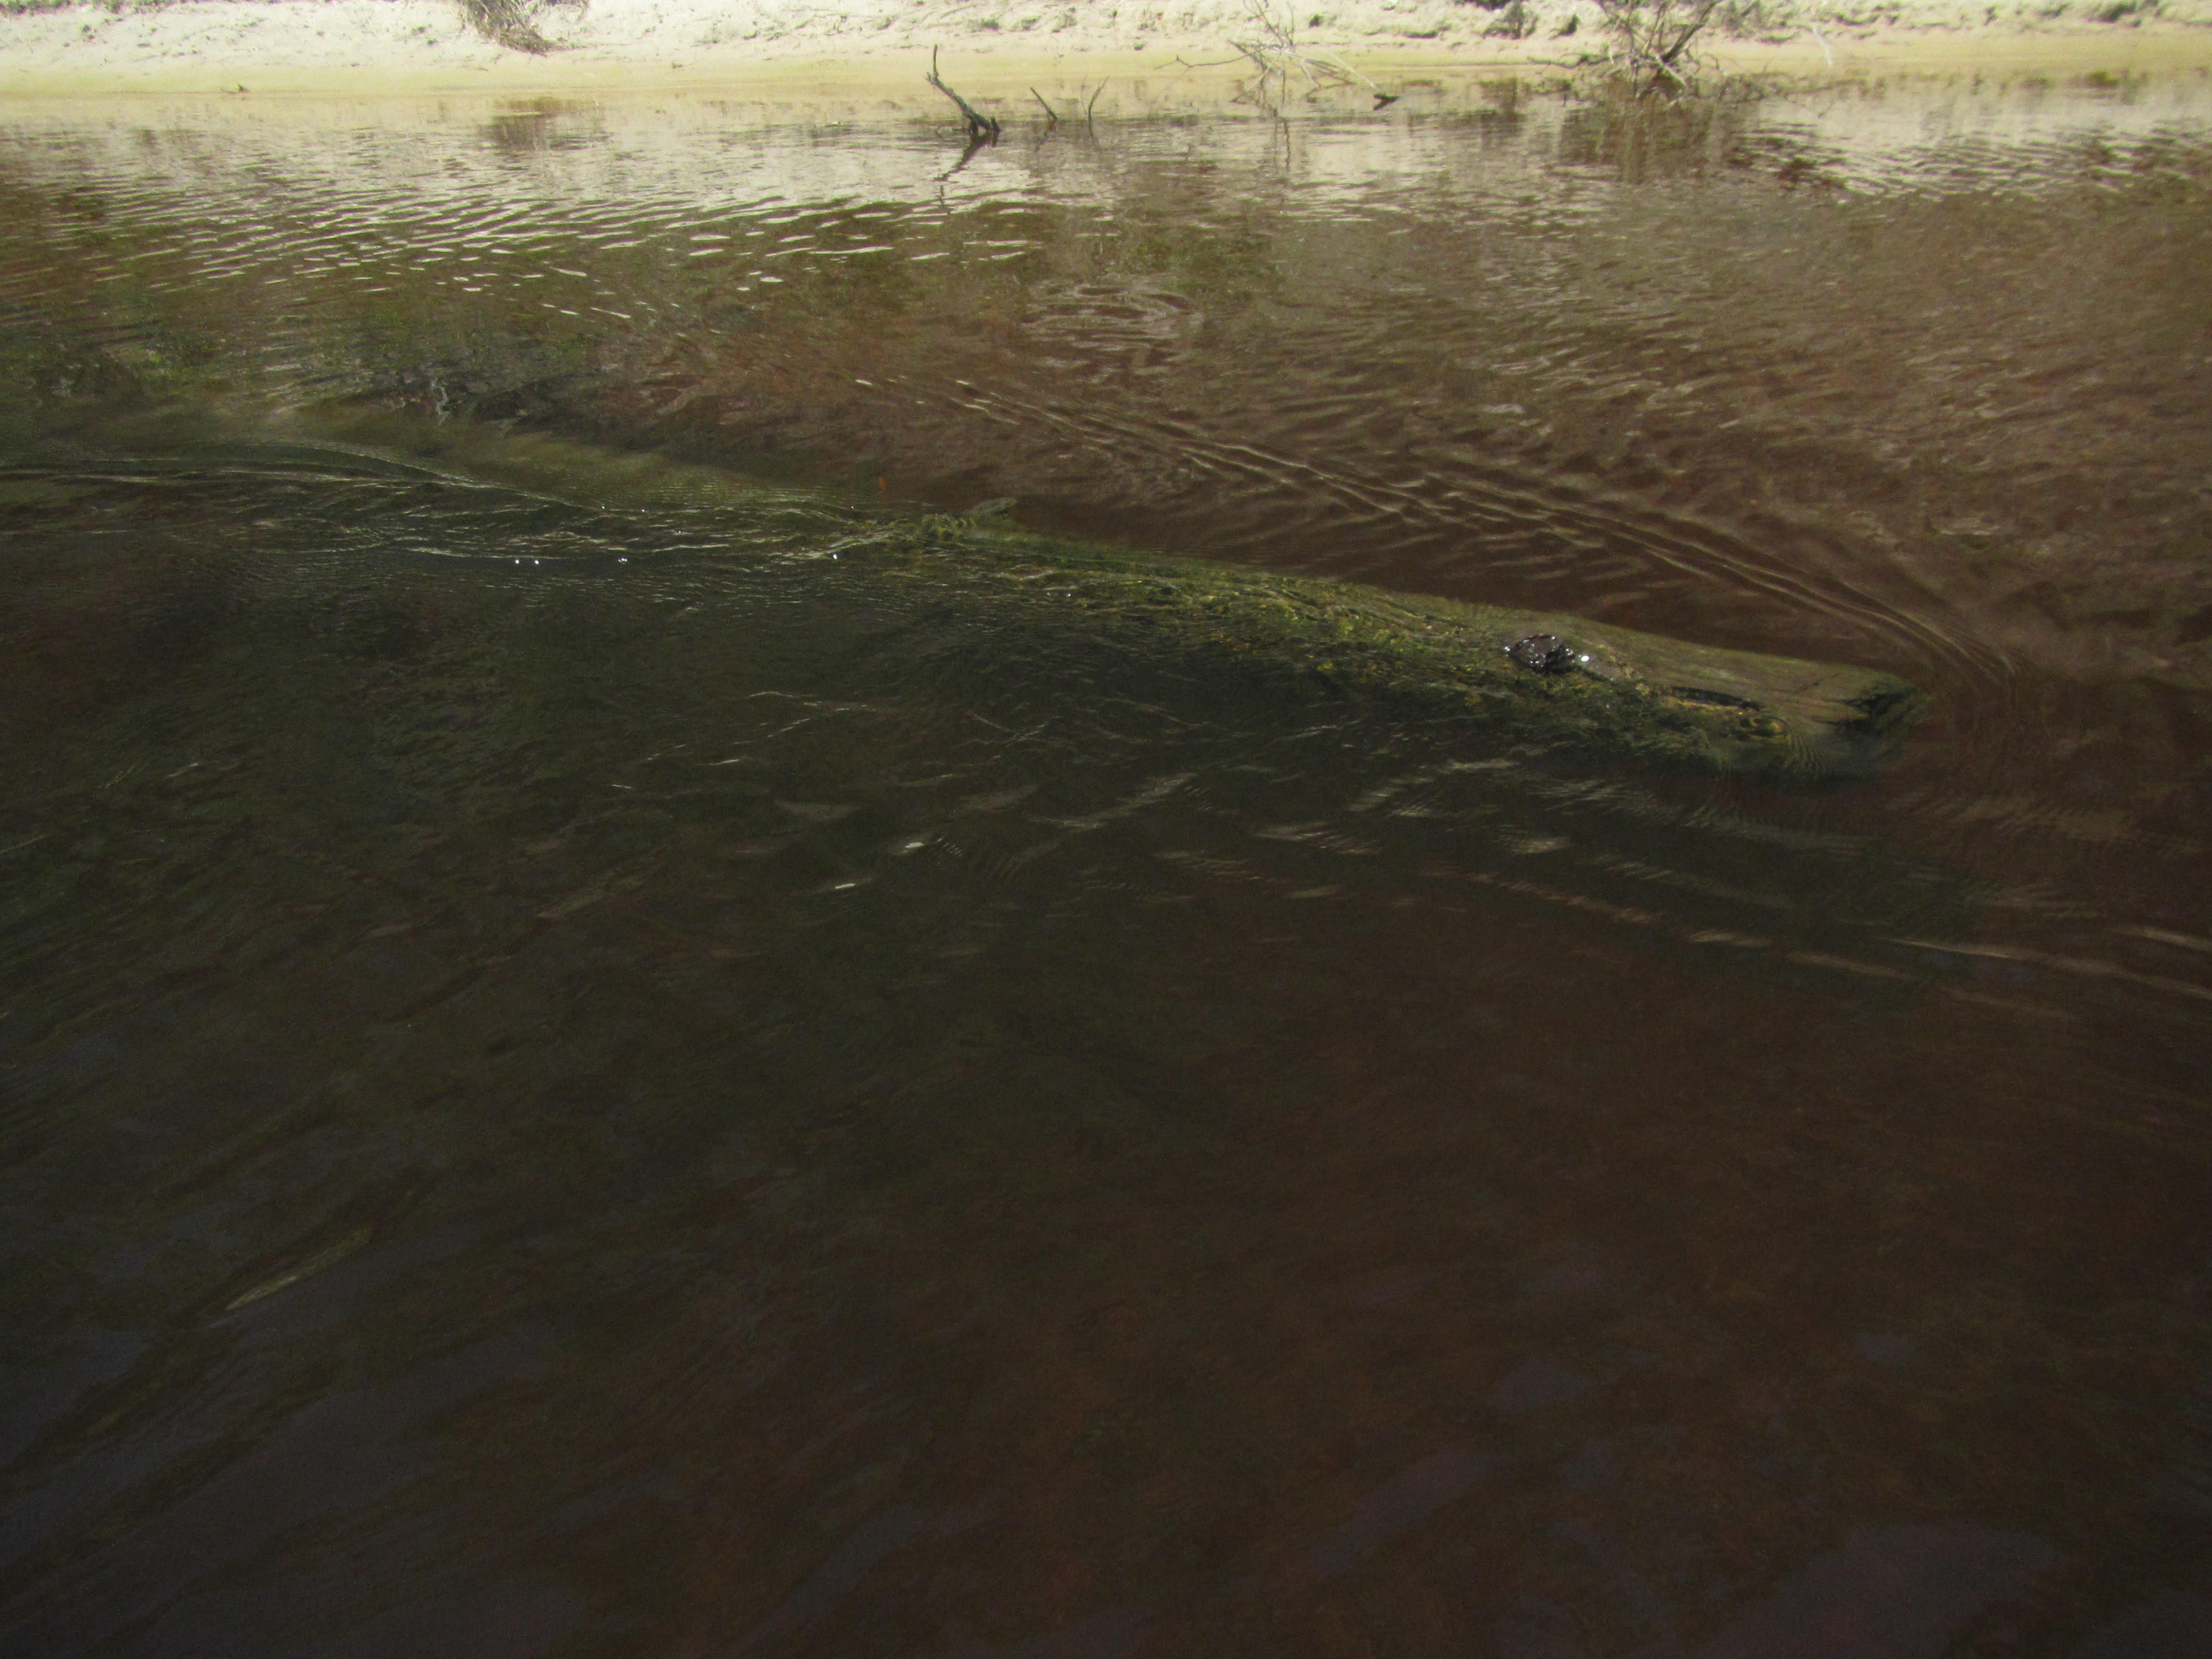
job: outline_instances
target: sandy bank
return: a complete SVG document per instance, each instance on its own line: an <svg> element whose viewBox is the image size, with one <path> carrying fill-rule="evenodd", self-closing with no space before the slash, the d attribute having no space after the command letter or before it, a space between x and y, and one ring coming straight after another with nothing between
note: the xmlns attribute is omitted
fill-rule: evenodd
<svg viewBox="0 0 2212 1659"><path fill-rule="evenodd" d="M77 3L0 15L0 97L42 98L147 93L234 95L715 88L747 86L874 94L923 105L937 96L920 82L929 49L941 46L956 83L981 95L1027 97L1027 87L1181 78L1221 89L1249 70L1233 43L1261 36L1249 0L1193 0L1160 6L1116 0L945 0L917 6L890 0L569 0L540 13L540 27L560 48L545 56L505 50L469 30L449 0L185 0L151 9ZM1791 9L1744 0L1734 30L1713 33L1705 52L1719 66L1850 73L1905 67L2013 70L2040 65L2081 70L2212 66L2212 0L1914 1L1904 5L1839 0ZM1303 0L1281 15L1302 48L1334 55L1380 82L1443 71L1543 67L1571 60L1596 38L1590 1Z"/></svg>

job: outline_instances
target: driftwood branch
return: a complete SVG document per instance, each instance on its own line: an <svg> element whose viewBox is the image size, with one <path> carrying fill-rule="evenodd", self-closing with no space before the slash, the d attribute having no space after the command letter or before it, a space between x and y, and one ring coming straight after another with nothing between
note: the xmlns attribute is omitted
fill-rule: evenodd
<svg viewBox="0 0 2212 1659"><path fill-rule="evenodd" d="M1056 113L1048 101L1033 87L1030 88L1032 96L1044 110L1048 118L1048 126L1057 126L1059 118Z"/></svg>
<svg viewBox="0 0 2212 1659"><path fill-rule="evenodd" d="M956 105L964 119L968 138L971 146L985 143L996 143L1000 135L1000 125L996 119L978 111L942 79L938 68L938 48L933 47L932 68L927 78L928 83L943 94Z"/></svg>

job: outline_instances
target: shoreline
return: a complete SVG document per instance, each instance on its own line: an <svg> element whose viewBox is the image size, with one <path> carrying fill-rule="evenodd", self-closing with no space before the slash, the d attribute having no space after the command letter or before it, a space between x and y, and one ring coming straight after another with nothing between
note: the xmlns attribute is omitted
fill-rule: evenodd
<svg viewBox="0 0 2212 1659"><path fill-rule="evenodd" d="M1207 0L1174 12L1096 4L1000 8L976 0L897 11L876 0L830 14L780 1L736 9L708 0L599 0L546 9L540 21L561 49L541 56L505 49L467 30L447 0L188 0L153 10L118 11L99 3L0 15L0 99L13 102L215 96L228 99L679 94L752 96L784 103L859 98L885 112L950 106L924 80L932 47L942 47L946 79L971 96L1030 101L1031 87L1064 96L1105 83L1101 112L1116 114L1224 104L1255 71L1233 45L1259 33L1249 9L1231 0ZM2034 19L2027 11L1920 0L1871 23L1837 6L1810 8L1758 39L1718 33L1699 39L1699 62L1715 70L1846 82L1894 75L2149 74L2212 70L2212 0L2165 5L2156 17ZM1440 81L1565 74L1577 51L1595 44L1595 9L1584 0L1514 0L1512 12L1421 0L1321 0L1293 34L1300 50L1336 61L1386 92ZM1315 101L1328 113L1364 106L1357 85ZM1285 108L1308 101L1299 86Z"/></svg>

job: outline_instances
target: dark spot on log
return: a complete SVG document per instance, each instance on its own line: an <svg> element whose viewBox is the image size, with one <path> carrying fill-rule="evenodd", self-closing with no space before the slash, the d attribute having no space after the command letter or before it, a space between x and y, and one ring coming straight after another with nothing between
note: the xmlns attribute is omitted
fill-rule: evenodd
<svg viewBox="0 0 2212 1659"><path fill-rule="evenodd" d="M1547 673L1565 673L1576 665L1577 654L1573 647L1557 636L1547 635L1534 635L1516 641L1505 647L1507 654L1518 665L1535 672Z"/></svg>

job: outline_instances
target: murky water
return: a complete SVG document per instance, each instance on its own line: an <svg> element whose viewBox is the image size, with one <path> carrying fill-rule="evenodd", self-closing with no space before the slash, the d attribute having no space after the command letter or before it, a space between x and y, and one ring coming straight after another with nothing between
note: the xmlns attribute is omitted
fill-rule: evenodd
<svg viewBox="0 0 2212 1659"><path fill-rule="evenodd" d="M10 1655L2142 1655L2212 1641L2212 1249L2203 1076L2212 1004L2204 846L2212 804L2212 100L2202 82L1927 83L1641 113L1515 90L1414 93L1382 116L1064 122L969 157L919 121L763 124L710 103L21 112L0 129L0 902L8 1387L0 1580ZM1892 670L1926 687L1937 712L1883 776L1815 794L1644 773L917 599L823 557L856 519L1006 497L1037 528Z"/></svg>

